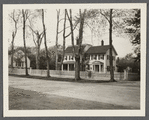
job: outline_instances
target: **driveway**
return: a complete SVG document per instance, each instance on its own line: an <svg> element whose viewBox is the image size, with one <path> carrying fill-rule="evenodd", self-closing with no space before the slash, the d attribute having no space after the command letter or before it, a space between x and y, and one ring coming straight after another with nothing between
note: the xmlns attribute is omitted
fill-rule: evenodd
<svg viewBox="0 0 149 120"><path fill-rule="evenodd" d="M43 94L47 96L47 98L51 96L55 96L66 97L69 99L76 99L84 101L84 100L98 103L111 104L115 105L124 106L134 109L139 109L140 107L140 89L139 85L140 83L138 80L137 82L133 81L120 82L108 83L82 83L72 82L56 81L42 80L38 79L26 78L17 77L9 76L9 86L13 88L16 88L25 90L34 91Z"/></svg>

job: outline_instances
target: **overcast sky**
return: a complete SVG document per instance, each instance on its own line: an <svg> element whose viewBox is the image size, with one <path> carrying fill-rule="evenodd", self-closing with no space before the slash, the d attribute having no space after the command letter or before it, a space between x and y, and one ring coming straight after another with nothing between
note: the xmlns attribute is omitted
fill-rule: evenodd
<svg viewBox="0 0 149 120"><path fill-rule="evenodd" d="M56 9L47 9L45 15L45 23L47 31L47 42L48 47L51 46L55 45L56 35L56 22L57 16ZM126 54L134 52L133 51L133 47L128 38L120 35L120 36L117 37L117 36L113 34L113 45L115 48L118 54L118 57L124 57ZM84 30L83 39L83 43L86 43L94 45L94 46L101 45L101 40L104 40L104 44L107 45L109 44L109 36L108 27L105 34L97 37L92 36L93 37L91 41L91 30L90 29L86 27ZM6 17L4 23L4 24L7 23L7 28L8 28L5 32L9 33L4 37L9 41L8 44L10 44L12 38L11 33L12 33L11 31L13 28L13 24L11 23L10 22L8 14L12 11L14 9L11 9L6 12L7 14L7 15L4 16ZM23 46L23 38L22 34L23 32L21 26L18 30L17 35L15 38L15 46ZM26 37L26 45L29 46L35 46L31 35L28 35L27 39ZM69 36L66 40L66 46L71 45L71 39ZM58 43L62 45L63 38L61 33L59 36L59 41ZM35 25L37 30L38 29L42 27L41 21L40 22L39 20L37 25ZM61 31L63 27L62 28L63 22L61 22L60 25L59 31ZM64 10L61 10L61 14L60 19L64 16L63 11ZM79 32L78 31L78 30L75 30L75 39ZM73 12L73 14L77 13L78 9L74 9ZM45 47L44 46L44 43L42 42L41 48ZM67 33L69 32L69 28L68 27ZM67 27L69 24L69 22L67 22Z"/></svg>

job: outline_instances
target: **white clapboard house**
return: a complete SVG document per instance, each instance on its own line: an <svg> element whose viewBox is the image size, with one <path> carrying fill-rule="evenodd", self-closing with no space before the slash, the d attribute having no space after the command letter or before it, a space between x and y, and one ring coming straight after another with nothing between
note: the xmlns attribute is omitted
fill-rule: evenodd
<svg viewBox="0 0 149 120"><path fill-rule="evenodd" d="M110 66L109 57L109 52L110 46L108 45L104 45L104 41L102 39L100 46L94 46L87 44L83 44L81 49L80 64L80 69L83 71L87 70L86 68L88 68L88 70L92 71L97 72L101 72L105 73L109 71L109 64ZM64 70L70 71L74 71L75 67L75 58L73 56L72 46L68 46L65 51L65 54L63 64L61 69ZM115 46L112 46L112 50L113 62L114 71L117 71L116 64L116 59L117 53L114 47ZM75 53L77 52L78 48L77 44L76 46L75 44Z"/></svg>

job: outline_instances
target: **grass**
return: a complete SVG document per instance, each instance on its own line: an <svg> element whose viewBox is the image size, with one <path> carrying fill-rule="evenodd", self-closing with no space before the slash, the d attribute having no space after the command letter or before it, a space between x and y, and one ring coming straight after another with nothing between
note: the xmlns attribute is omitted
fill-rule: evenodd
<svg viewBox="0 0 149 120"><path fill-rule="evenodd" d="M93 101L84 100L80 99L67 97L55 95L46 95L33 91L26 90L10 87L9 88L9 109L12 110L90 110L88 109L100 110L117 109L115 110L128 109L134 109L132 110L137 109L129 106L127 106L117 105L105 103Z"/></svg>

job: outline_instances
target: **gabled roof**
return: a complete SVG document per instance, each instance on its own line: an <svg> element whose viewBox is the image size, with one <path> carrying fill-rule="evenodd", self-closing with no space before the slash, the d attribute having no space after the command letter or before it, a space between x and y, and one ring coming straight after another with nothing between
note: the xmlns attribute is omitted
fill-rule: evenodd
<svg viewBox="0 0 149 120"><path fill-rule="evenodd" d="M110 47L110 45L106 45L102 46L93 46L88 49L86 53L87 54L105 54ZM112 46L114 51L116 54L117 56L117 53L114 47Z"/></svg>
<svg viewBox="0 0 149 120"><path fill-rule="evenodd" d="M65 53L73 53L73 47L72 46L68 46L65 51ZM78 50L78 46L77 45L73 46L75 47L75 52L76 54ZM80 52L84 52L83 51L86 46L87 45L82 45L81 48L82 51Z"/></svg>

